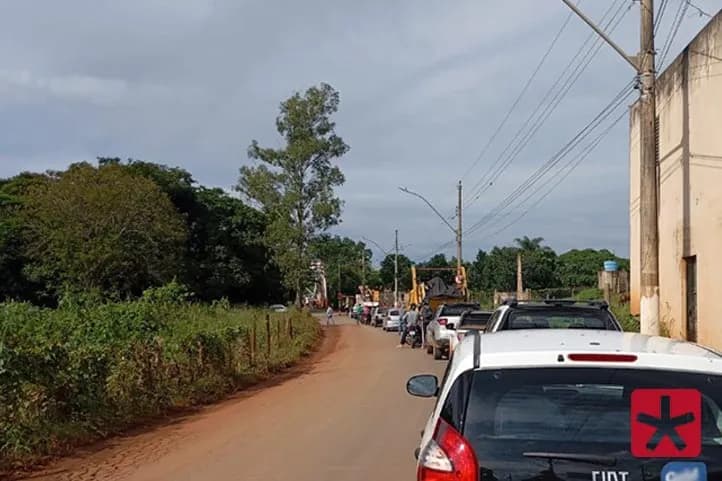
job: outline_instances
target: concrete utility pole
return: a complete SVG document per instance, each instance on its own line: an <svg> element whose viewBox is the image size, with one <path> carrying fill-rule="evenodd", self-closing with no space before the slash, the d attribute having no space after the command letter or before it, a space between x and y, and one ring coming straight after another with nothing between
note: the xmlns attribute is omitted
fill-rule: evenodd
<svg viewBox="0 0 722 481"><path fill-rule="evenodd" d="M658 335L660 331L659 318L659 253L657 192L658 186L655 132L656 118L656 83L654 34L654 0L640 0L641 17L640 34L640 53L634 57L629 56L569 0L561 0L568 6L628 62L635 68L640 80L639 116L640 116L640 232L641 247L640 252L641 279L640 328L641 334Z"/></svg>
<svg viewBox="0 0 722 481"><path fill-rule="evenodd" d="M522 262L521 253L517 253L517 287L516 285L517 293L517 299L523 299L523 289L522 266Z"/></svg>
<svg viewBox="0 0 722 481"><path fill-rule="evenodd" d="M659 317L659 285L658 216L657 197L658 185L655 130L656 122L655 58L654 33L653 0L641 0L641 37L640 72L641 90L640 95L641 167L640 205L641 273L641 298L640 313L641 333L651 335L660 335Z"/></svg>
<svg viewBox="0 0 722 481"><path fill-rule="evenodd" d="M395 230L395 247L394 270L394 307L398 307L398 255L399 251L398 238L398 230Z"/></svg>
<svg viewBox="0 0 722 481"><path fill-rule="evenodd" d="M462 276L462 268L461 270L462 262L462 182L463 181L459 180L458 185L458 195L457 218L457 224L458 226L456 230L457 242L457 276Z"/></svg>

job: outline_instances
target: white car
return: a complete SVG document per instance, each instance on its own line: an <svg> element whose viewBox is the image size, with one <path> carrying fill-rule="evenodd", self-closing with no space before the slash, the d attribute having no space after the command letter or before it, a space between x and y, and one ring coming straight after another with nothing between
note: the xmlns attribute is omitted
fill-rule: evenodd
<svg viewBox="0 0 722 481"><path fill-rule="evenodd" d="M447 329L447 324L458 325L459 320L463 313L469 311L479 309L479 304L473 303L456 303L452 304L442 304L437 310L426 328L425 341L427 353L433 354L434 359L442 359L443 356L448 356L451 351L452 343L452 338L456 339L457 333L452 329Z"/></svg>
<svg viewBox="0 0 722 481"><path fill-rule="evenodd" d="M581 301L561 299L549 299L542 301L522 301L510 300L498 307L489 321L485 332L524 329L581 329L622 331L623 329L610 310L608 304L604 301Z"/></svg>
<svg viewBox="0 0 722 481"><path fill-rule="evenodd" d="M383 330L388 331L398 331L400 327L400 323L401 319L404 314L404 310L400 308L392 308L389 309L383 322Z"/></svg>
<svg viewBox="0 0 722 481"><path fill-rule="evenodd" d="M410 395L438 398L422 434L417 454L417 480L560 480L617 481L670 480L675 477L661 474L677 467L669 462L684 460L687 467L706 467L707 477L678 478L718 481L722 478L722 355L689 342L616 331L544 329L467 335L455 350L440 385L434 375L413 376L406 385Z"/></svg>
<svg viewBox="0 0 722 481"><path fill-rule="evenodd" d="M287 310L288 310L286 306L279 304L275 304L270 306L270 309L275 312L287 312Z"/></svg>

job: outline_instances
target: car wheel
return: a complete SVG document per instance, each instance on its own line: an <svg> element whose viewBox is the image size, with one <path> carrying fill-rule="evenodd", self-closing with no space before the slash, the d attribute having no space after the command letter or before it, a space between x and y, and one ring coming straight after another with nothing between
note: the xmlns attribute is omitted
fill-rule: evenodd
<svg viewBox="0 0 722 481"><path fill-rule="evenodd" d="M440 360L443 358L442 351L435 346L432 346L432 348L433 356L434 360Z"/></svg>

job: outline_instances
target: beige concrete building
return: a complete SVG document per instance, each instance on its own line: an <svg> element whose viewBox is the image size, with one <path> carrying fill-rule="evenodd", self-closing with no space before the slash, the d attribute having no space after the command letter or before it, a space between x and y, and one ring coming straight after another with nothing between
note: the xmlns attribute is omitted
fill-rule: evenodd
<svg viewBox="0 0 722 481"><path fill-rule="evenodd" d="M663 326L671 337L689 339L722 351L722 13L718 13L693 41L658 78L657 91L659 182L660 316ZM639 313L640 281L640 238L639 207L640 173L638 111L636 105L631 107L630 124L630 225L631 248L630 297L633 313Z"/></svg>

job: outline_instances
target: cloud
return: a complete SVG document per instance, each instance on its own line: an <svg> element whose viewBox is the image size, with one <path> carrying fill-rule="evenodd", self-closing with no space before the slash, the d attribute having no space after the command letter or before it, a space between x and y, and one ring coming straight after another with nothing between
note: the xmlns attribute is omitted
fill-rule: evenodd
<svg viewBox="0 0 722 481"><path fill-rule="evenodd" d="M236 181L239 167L248 161L244 152L253 138L265 145L281 145L273 126L281 99L324 80L341 92L341 107L336 118L338 131L351 146L349 154L339 161L348 181L338 192L346 200L344 221L334 232L388 242L397 228L411 256L422 256L451 238L448 229L423 203L398 191L401 184L425 194L445 215L454 213L457 180L462 177L469 191L500 154L590 32L587 26L574 17L525 97L485 156L463 177L504 115L568 13L562 2L467 0L451 2L310 0L303 2L247 0L40 0L4 2L0 25L0 176L11 176L22 170L42 170L105 155L140 158L185 167L202 183L229 189ZM626 126L623 121L582 165L518 223L493 237L482 231L467 238L466 255L520 235L542 235L554 248L609 247L624 255L628 252ZM464 213L467 227L479 220L575 134L634 73L605 45L554 113L494 185ZM613 35L631 53L638 40L636 5ZM684 21L672 53L678 51L701 26L703 19L689 17ZM608 5L583 0L580 7L597 19ZM715 11L717 0L697 0L702 8ZM668 13L660 31L667 36L672 15Z"/></svg>

